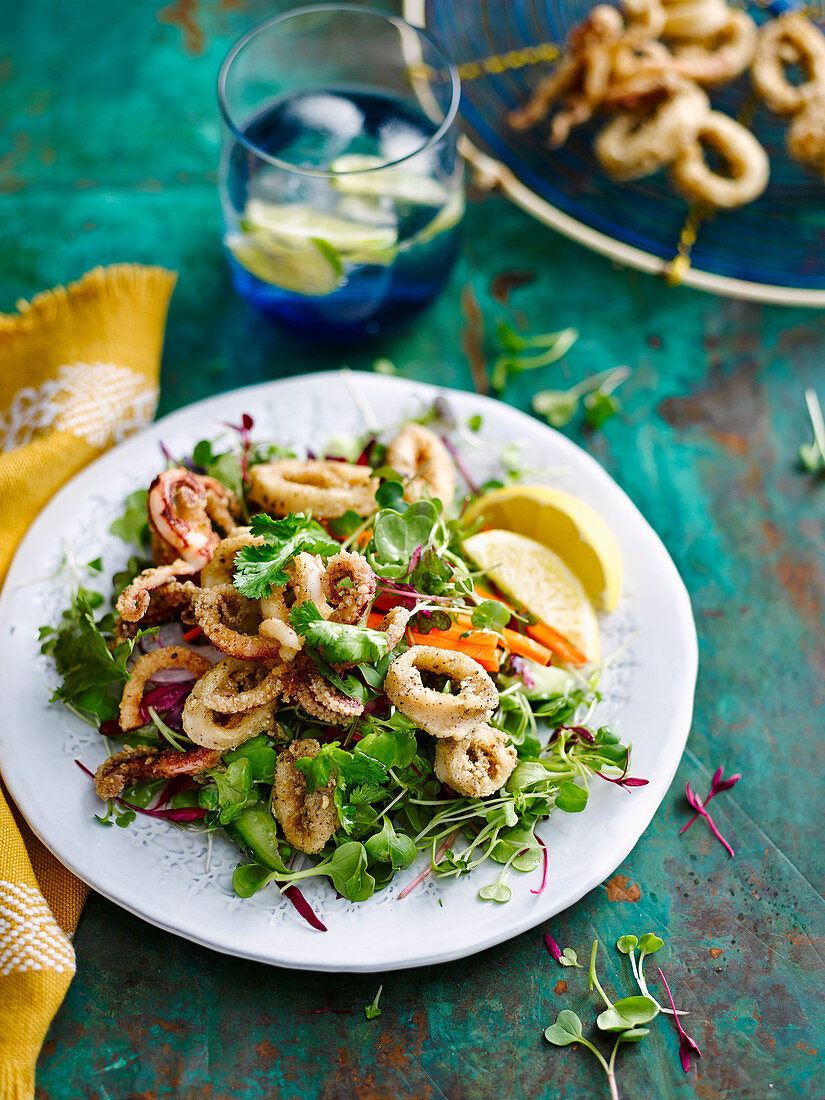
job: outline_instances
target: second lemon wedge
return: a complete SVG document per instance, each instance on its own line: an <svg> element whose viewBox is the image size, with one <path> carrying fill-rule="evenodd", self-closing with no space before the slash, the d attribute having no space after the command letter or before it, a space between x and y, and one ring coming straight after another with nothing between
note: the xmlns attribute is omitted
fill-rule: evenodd
<svg viewBox="0 0 825 1100"><path fill-rule="evenodd" d="M540 485L513 485L484 494L468 508L463 520L470 525L480 518L486 525L523 535L540 543L557 554L581 582L594 606L609 612L615 610L620 596L622 583L622 557L617 541L603 518L588 504L565 491Z"/></svg>
<svg viewBox="0 0 825 1100"><path fill-rule="evenodd" d="M592 662L598 661L600 652L598 627L595 613L581 582L555 552L539 542L509 530L492 529L475 534L464 541L464 549L473 562L481 568L505 596L509 596L545 623L559 631Z"/></svg>

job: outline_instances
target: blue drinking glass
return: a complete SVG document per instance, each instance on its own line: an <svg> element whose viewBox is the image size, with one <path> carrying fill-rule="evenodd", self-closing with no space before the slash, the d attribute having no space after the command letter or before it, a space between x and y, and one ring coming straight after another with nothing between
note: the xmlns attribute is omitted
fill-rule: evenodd
<svg viewBox="0 0 825 1100"><path fill-rule="evenodd" d="M349 4L320 4L289 11L258 26L238 41L225 60L219 76L218 97L225 127L219 179L226 248L236 290L253 306L307 336L333 343L358 341L392 329L427 306L443 289L455 260L464 205L463 168L457 147L460 82L455 68L428 34L397 17Z"/></svg>

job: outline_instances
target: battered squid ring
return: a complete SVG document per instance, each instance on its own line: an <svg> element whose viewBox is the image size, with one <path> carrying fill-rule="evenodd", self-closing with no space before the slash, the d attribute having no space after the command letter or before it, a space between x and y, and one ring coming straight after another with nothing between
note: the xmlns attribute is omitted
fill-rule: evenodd
<svg viewBox="0 0 825 1100"><path fill-rule="evenodd" d="M208 709L221 714L239 714L270 704L280 697L284 689L285 666L280 663L271 667L234 658L226 658L210 668L199 680L197 695Z"/></svg>
<svg viewBox="0 0 825 1100"><path fill-rule="evenodd" d="M288 674L286 683L285 698L294 700L309 714L331 725L345 725L363 713L364 703L360 700L346 697L335 690L323 677L312 661L303 654L299 654L288 666Z"/></svg>
<svg viewBox="0 0 825 1100"><path fill-rule="evenodd" d="M815 170L821 175L825 174L825 86L809 85L803 92L804 106L795 114L786 134L786 147L790 156L802 164Z"/></svg>
<svg viewBox="0 0 825 1100"><path fill-rule="evenodd" d="M490 715L498 704L498 692L492 680L476 661L461 652L450 652L427 646L413 646L392 662L384 682L384 689L391 702L412 721L434 737L459 739L466 736ZM421 676L422 672L446 676L459 689L457 694L446 694L425 686Z"/></svg>
<svg viewBox="0 0 825 1100"><path fill-rule="evenodd" d="M328 559L322 578L322 591L327 602L331 609L330 620L341 623L356 624L362 617L368 605L375 596L376 580L375 574L364 556L358 553L347 551L342 551ZM347 578L352 584L347 588L341 588L340 583Z"/></svg>
<svg viewBox="0 0 825 1100"><path fill-rule="evenodd" d="M146 779L171 778L181 775L196 775L220 763L220 752L211 749L199 748L183 752L164 750L148 746L127 746L103 762L97 770L95 777L96 792L102 800L118 797L126 786Z"/></svg>
<svg viewBox="0 0 825 1100"><path fill-rule="evenodd" d="M254 601L240 602L247 600L231 584L225 584L197 590L193 596L192 605L194 617L205 635L214 646L229 656L248 661L269 661L279 658L279 645L275 639L256 634L241 633L224 622L224 609L227 604L236 606L235 616L241 610L251 605L257 615L258 609Z"/></svg>
<svg viewBox="0 0 825 1100"><path fill-rule="evenodd" d="M383 620L381 626L386 635L388 652L395 648L403 638L409 620L412 614L412 610L397 606L388 611Z"/></svg>
<svg viewBox="0 0 825 1100"><path fill-rule="evenodd" d="M517 760L516 751L508 744L506 734L485 723L481 723L463 739L442 738L436 744L434 767L436 776L456 793L471 798L483 798L500 789L506 782L515 767Z"/></svg>
<svg viewBox="0 0 825 1100"><path fill-rule="evenodd" d="M155 533L184 561L195 566L195 572L209 561L221 537L214 529L215 522L226 532L234 527L239 508L236 496L214 478L194 474L181 466L163 472L154 479L148 492L147 507L148 518Z"/></svg>
<svg viewBox="0 0 825 1100"><path fill-rule="evenodd" d="M710 106L706 94L695 85L684 82L679 84L674 92L651 112L630 112L620 114L597 135L594 145L594 152L600 163L613 178L619 180L637 179L650 174L672 161L684 145L693 140Z"/></svg>
<svg viewBox="0 0 825 1100"><path fill-rule="evenodd" d="M259 632L262 636L276 640L280 644L279 655L284 662L292 661L303 646L303 640L289 623L289 611L285 601L283 588L277 588L266 598L260 600L260 608L262 616Z"/></svg>
<svg viewBox="0 0 825 1100"><path fill-rule="evenodd" d="M333 800L335 781L334 775L330 776L328 783L311 794L307 793L306 776L295 767L295 760L315 757L320 750L320 743L311 737L292 742L278 757L272 794L271 811L281 826L287 841L295 848L308 854L314 854L321 850L338 827L338 819Z"/></svg>
<svg viewBox="0 0 825 1100"><path fill-rule="evenodd" d="M804 90L812 85L825 85L825 35L808 19L799 13L789 13L768 21L760 30L751 72L752 83L755 91L769 109L780 115L791 115L805 106ZM786 77L785 66L797 62L806 74L807 81L799 85L791 84Z"/></svg>
<svg viewBox="0 0 825 1100"><path fill-rule="evenodd" d="M333 610L326 600L323 589L324 563L321 557L303 551L294 557L288 568L290 576L290 586L294 595L296 605L310 600L315 604L324 620L329 620Z"/></svg>
<svg viewBox="0 0 825 1100"><path fill-rule="evenodd" d="M410 502L419 499L426 493L440 500L446 507L453 499L456 483L454 463L447 449L435 433L418 424L409 424L389 443L385 463L410 480L406 487L404 498Z"/></svg>
<svg viewBox="0 0 825 1100"><path fill-rule="evenodd" d="M152 593L163 587L174 600L195 594L196 586L190 582L179 583L177 577L193 575L201 568L196 564L178 560L170 564L152 567L142 572L130 582L120 595L116 604L116 609L122 620L132 623L138 622L149 612Z"/></svg>
<svg viewBox="0 0 825 1100"><path fill-rule="evenodd" d="M669 3L665 0L665 23L660 37L665 39L694 41L707 39L719 33L729 19L730 9L724 0L679 0L675 3Z"/></svg>
<svg viewBox="0 0 825 1100"><path fill-rule="evenodd" d="M270 514L280 515L309 510L317 517L337 518L350 509L363 517L375 510L375 493L379 483L372 477L370 467L334 461L285 459L253 466L249 474L249 500Z"/></svg>
<svg viewBox="0 0 825 1100"><path fill-rule="evenodd" d="M170 646L153 650L139 657L132 670L130 679L124 687L121 699L119 711L121 729L126 731L140 727L144 724L140 714L140 708L147 681L160 669L179 668L190 672L196 677L201 677L213 667L207 658L192 651L183 646Z"/></svg>
<svg viewBox="0 0 825 1100"><path fill-rule="evenodd" d="M769 162L766 152L750 132L728 115L713 111L707 115L693 141L673 161L670 172L673 185L687 200L703 202L717 208L732 209L753 201L765 190L769 176ZM723 176L712 170L705 161L702 143L709 145L723 157L730 172L730 176Z"/></svg>
<svg viewBox="0 0 825 1100"><path fill-rule="evenodd" d="M202 694L209 687L202 688L202 677L190 693L183 708L182 721L184 732L195 743L206 748L224 751L238 746L263 731L280 732L274 720L274 701L243 713L226 714L214 710L206 705Z"/></svg>
<svg viewBox="0 0 825 1100"><path fill-rule="evenodd" d="M265 540L261 537L252 537L250 527L236 527L231 535L222 540L216 547L211 559L202 569L200 580L201 587L213 587L217 585L233 583L235 558L239 550L245 546L258 546L263 544Z"/></svg>
<svg viewBox="0 0 825 1100"><path fill-rule="evenodd" d="M754 57L758 34L754 20L746 12L731 10L726 24L714 36L697 43L678 47L675 51L675 61L671 63L672 70L704 86L712 87L724 84L734 79L747 69Z"/></svg>

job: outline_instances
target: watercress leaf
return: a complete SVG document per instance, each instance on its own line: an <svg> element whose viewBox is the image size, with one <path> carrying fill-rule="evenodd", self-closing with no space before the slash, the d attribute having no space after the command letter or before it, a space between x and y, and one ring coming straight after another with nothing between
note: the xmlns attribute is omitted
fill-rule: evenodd
<svg viewBox="0 0 825 1100"><path fill-rule="evenodd" d="M209 462L205 463L206 471L209 476L213 477L234 492L239 499L243 499L243 469L240 455L233 452L227 452L216 456Z"/></svg>
<svg viewBox="0 0 825 1100"><path fill-rule="evenodd" d="M545 1030L544 1035L546 1040L555 1046L566 1046L581 1040L583 1036L582 1025L578 1016L570 1010L562 1010L558 1015L556 1021Z"/></svg>
<svg viewBox="0 0 825 1100"><path fill-rule="evenodd" d="M585 809L588 799L588 792L572 780L561 785L555 799L556 808L567 813L578 813Z"/></svg>
<svg viewBox="0 0 825 1100"><path fill-rule="evenodd" d="M408 565L417 547L427 545L430 541L434 530L439 521L439 512L432 500L421 500L411 504L402 514L386 509L379 512L375 520L373 539L377 555L383 562Z"/></svg>
<svg viewBox="0 0 825 1100"><path fill-rule="evenodd" d="M480 430L483 424L483 418L481 414L475 414L468 419L467 426L471 432L476 433Z"/></svg>
<svg viewBox="0 0 825 1100"><path fill-rule="evenodd" d="M387 768L406 768L416 758L417 744L414 733L409 730L389 730L385 729L372 732L363 737L356 746L355 753L368 756L378 761Z"/></svg>
<svg viewBox="0 0 825 1100"><path fill-rule="evenodd" d="M277 750L270 744L269 740L265 734L259 734L235 749L231 749L224 754L223 759L227 765L237 760L246 759L249 763L252 782L273 782L275 767L277 759Z"/></svg>
<svg viewBox="0 0 825 1100"><path fill-rule="evenodd" d="M327 521L330 533L337 538L344 539L353 534L363 523L363 518L357 513L351 510L347 510L342 516L331 519Z"/></svg>
<svg viewBox="0 0 825 1100"><path fill-rule="evenodd" d="M115 818L116 824L120 827L126 827L136 819L136 812L130 808L116 813Z"/></svg>
<svg viewBox="0 0 825 1100"><path fill-rule="evenodd" d="M631 955L638 943L637 937L634 935L626 934L619 938L616 945L618 950L625 955Z"/></svg>
<svg viewBox="0 0 825 1100"><path fill-rule="evenodd" d="M387 637L383 631L348 624L325 621L313 601L305 601L299 605L295 604L290 613L290 621L294 629L305 638L307 646L317 650L325 660L333 664L355 664L378 661L387 654Z"/></svg>
<svg viewBox="0 0 825 1100"><path fill-rule="evenodd" d="M639 939L639 946L640 952L646 955L656 952L664 945L664 941L654 933L646 933Z"/></svg>
<svg viewBox="0 0 825 1100"><path fill-rule="evenodd" d="M492 600L485 600L472 611L471 620L473 626L478 629L485 629L499 632L505 628L511 617L511 611L498 601Z"/></svg>
<svg viewBox="0 0 825 1100"><path fill-rule="evenodd" d="M149 535L147 509L148 489L139 489L129 495L126 499L123 514L111 523L109 530L113 534L142 552L145 548Z"/></svg>
<svg viewBox="0 0 825 1100"><path fill-rule="evenodd" d="M382 483L376 492L375 499L380 508L391 510L398 513L403 513L406 509L407 505L404 499L404 488L403 483L397 480L387 480Z"/></svg>
<svg viewBox="0 0 825 1100"><path fill-rule="evenodd" d="M355 841L348 841L336 849L325 870L339 893L353 901L363 901L371 896L375 888L375 880L367 871L367 853L363 844Z"/></svg>
<svg viewBox="0 0 825 1100"><path fill-rule="evenodd" d="M418 562L410 577L410 582L420 591L428 595L440 595L453 575L451 567L430 547L422 552ZM433 617L444 613L433 612Z"/></svg>
<svg viewBox="0 0 825 1100"><path fill-rule="evenodd" d="M340 544L333 540L321 526L306 514L294 513L279 519L260 514L252 517L250 524L252 535L266 539L264 546L243 546L236 556L234 582L237 589L250 598L264 598L269 595L273 587L285 585L290 578L286 567L296 554L303 551L315 554L332 555L340 549Z"/></svg>
<svg viewBox="0 0 825 1100"><path fill-rule="evenodd" d="M254 863L250 864L241 863L236 868L232 880L233 889L242 898L250 897L267 884L271 879L271 872L266 868Z"/></svg>
<svg viewBox="0 0 825 1100"><path fill-rule="evenodd" d="M493 884L483 887L478 891L478 897L483 900L488 900L503 904L511 900L512 892L509 886L502 882L498 882Z"/></svg>

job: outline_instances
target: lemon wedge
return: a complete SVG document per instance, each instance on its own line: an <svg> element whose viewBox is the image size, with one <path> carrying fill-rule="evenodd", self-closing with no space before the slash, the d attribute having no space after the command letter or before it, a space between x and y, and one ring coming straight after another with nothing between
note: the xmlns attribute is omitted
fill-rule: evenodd
<svg viewBox="0 0 825 1100"><path fill-rule="evenodd" d="M581 582L556 553L541 543L509 530L491 529L472 535L464 541L464 550L473 562L482 569L501 591L522 605L539 619L562 633L593 662L598 661L600 650L596 615Z"/></svg>
<svg viewBox="0 0 825 1100"><path fill-rule="evenodd" d="M615 611L621 592L623 571L621 553L615 537L604 520L591 506L569 493L545 486L516 485L492 491L482 496L470 506L465 514L465 522L469 525L480 519L488 526L514 532L535 540L555 552L580 580L588 596L595 606L607 612Z"/></svg>

